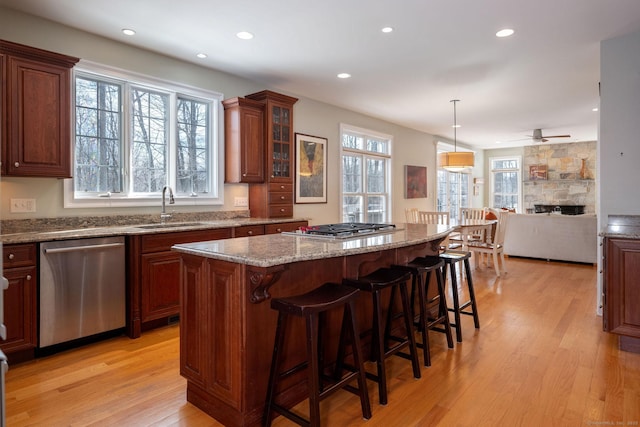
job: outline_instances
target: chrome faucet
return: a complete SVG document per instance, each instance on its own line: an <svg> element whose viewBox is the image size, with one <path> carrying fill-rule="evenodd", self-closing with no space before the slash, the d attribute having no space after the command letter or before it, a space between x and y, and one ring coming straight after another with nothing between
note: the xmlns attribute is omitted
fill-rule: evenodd
<svg viewBox="0 0 640 427"><path fill-rule="evenodd" d="M169 204L174 204L175 202L173 192L170 186L164 186L162 192L162 211L160 216L161 220L162 224L163 223L168 219L172 218L172 213L166 213L166 202L165 204L166 192L168 189L169 193Z"/></svg>

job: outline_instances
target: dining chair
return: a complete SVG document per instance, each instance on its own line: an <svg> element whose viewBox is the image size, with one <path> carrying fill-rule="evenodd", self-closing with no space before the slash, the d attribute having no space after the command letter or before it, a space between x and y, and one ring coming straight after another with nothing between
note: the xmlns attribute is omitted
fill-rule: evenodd
<svg viewBox="0 0 640 427"><path fill-rule="evenodd" d="M418 223L425 224L450 225L450 219L449 212L433 211L418 211L417 215L418 219ZM450 233L441 244L441 249L444 250L461 247L460 243L451 244L451 238L455 238L459 236L459 233Z"/></svg>
<svg viewBox="0 0 640 427"><path fill-rule="evenodd" d="M418 223L429 224L450 225L449 212L430 211L418 211L417 215L418 219Z"/></svg>
<svg viewBox="0 0 640 427"><path fill-rule="evenodd" d="M468 245L470 250L474 255L476 266L477 268L478 264L479 256L484 254L491 255L495 271L498 277L500 277L501 273L507 273L504 256L504 242L510 213L507 211L496 211L495 214L498 218L493 239L484 241L470 241Z"/></svg>
<svg viewBox="0 0 640 427"><path fill-rule="evenodd" d="M406 208L405 210L405 214L406 222L409 223L418 223L418 209L416 208Z"/></svg>
<svg viewBox="0 0 640 427"><path fill-rule="evenodd" d="M487 214L487 208L460 208L460 222L465 223L463 222L478 220L484 220ZM480 230L469 234L468 239L470 241L485 241L485 230Z"/></svg>

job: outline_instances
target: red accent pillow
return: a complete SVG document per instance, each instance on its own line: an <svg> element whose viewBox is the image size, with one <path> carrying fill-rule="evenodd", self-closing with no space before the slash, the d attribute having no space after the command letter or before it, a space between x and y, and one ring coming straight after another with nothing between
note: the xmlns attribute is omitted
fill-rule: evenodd
<svg viewBox="0 0 640 427"><path fill-rule="evenodd" d="M488 211L487 213L486 211L485 218L487 220L496 220L498 219L494 213L490 211Z"/></svg>

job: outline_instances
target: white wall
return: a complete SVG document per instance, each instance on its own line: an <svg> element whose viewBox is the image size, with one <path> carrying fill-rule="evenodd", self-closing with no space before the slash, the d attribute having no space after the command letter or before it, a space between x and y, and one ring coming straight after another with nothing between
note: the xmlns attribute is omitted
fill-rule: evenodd
<svg viewBox="0 0 640 427"><path fill-rule="evenodd" d="M436 171L434 137L430 135L309 99L301 98L294 107L294 131L328 138L328 204L294 204L294 216L310 218L313 223L340 222L339 201L339 125L343 123L393 135L393 220L399 222L404 221L404 207L418 207L426 210L435 208ZM244 95L265 89L278 90L278 88L268 88L258 83L152 52L146 51L112 40L103 38L35 17L0 7L0 38L11 41L82 58L91 61L223 93L224 98ZM160 207L120 209L116 212L105 209L64 209L62 203L63 197L62 180L43 178L19 178L3 177L1 184L1 199L0 216L3 220L14 219L70 216L151 213L158 212ZM403 188L404 182L403 169L406 164L428 167L428 198L405 200ZM234 210L233 201L236 196L247 196L248 190L246 184L226 185L224 191L225 205L220 207L176 207L176 211ZM9 212L9 198L35 198L37 207L36 214L17 214Z"/></svg>
<svg viewBox="0 0 640 427"><path fill-rule="evenodd" d="M598 230L602 231L606 227L608 214L640 215L640 191L638 187L640 180L640 116L640 32L629 34L601 42L601 87L598 156L599 162L598 179ZM601 304L602 275L598 275L598 308ZM600 245L598 260L603 259ZM602 261L598 266L598 271L602 271Z"/></svg>

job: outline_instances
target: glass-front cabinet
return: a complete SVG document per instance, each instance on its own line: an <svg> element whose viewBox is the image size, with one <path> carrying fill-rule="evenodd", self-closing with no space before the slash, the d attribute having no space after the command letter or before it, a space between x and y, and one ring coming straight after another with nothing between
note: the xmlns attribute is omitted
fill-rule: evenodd
<svg viewBox="0 0 640 427"><path fill-rule="evenodd" d="M292 115L291 106L272 105L270 118L271 122L272 147L271 158L271 169L273 178L283 178L288 179L292 178L291 158L292 158L292 126L291 117Z"/></svg>
<svg viewBox="0 0 640 427"><path fill-rule="evenodd" d="M272 218L276 217L285 218L293 216L294 166L294 157L295 153L293 123L293 106L298 99L270 91L264 91L245 96L246 98L264 103L265 109L265 132L266 164L267 172L265 182L261 184L249 184L249 207L252 217Z"/></svg>

